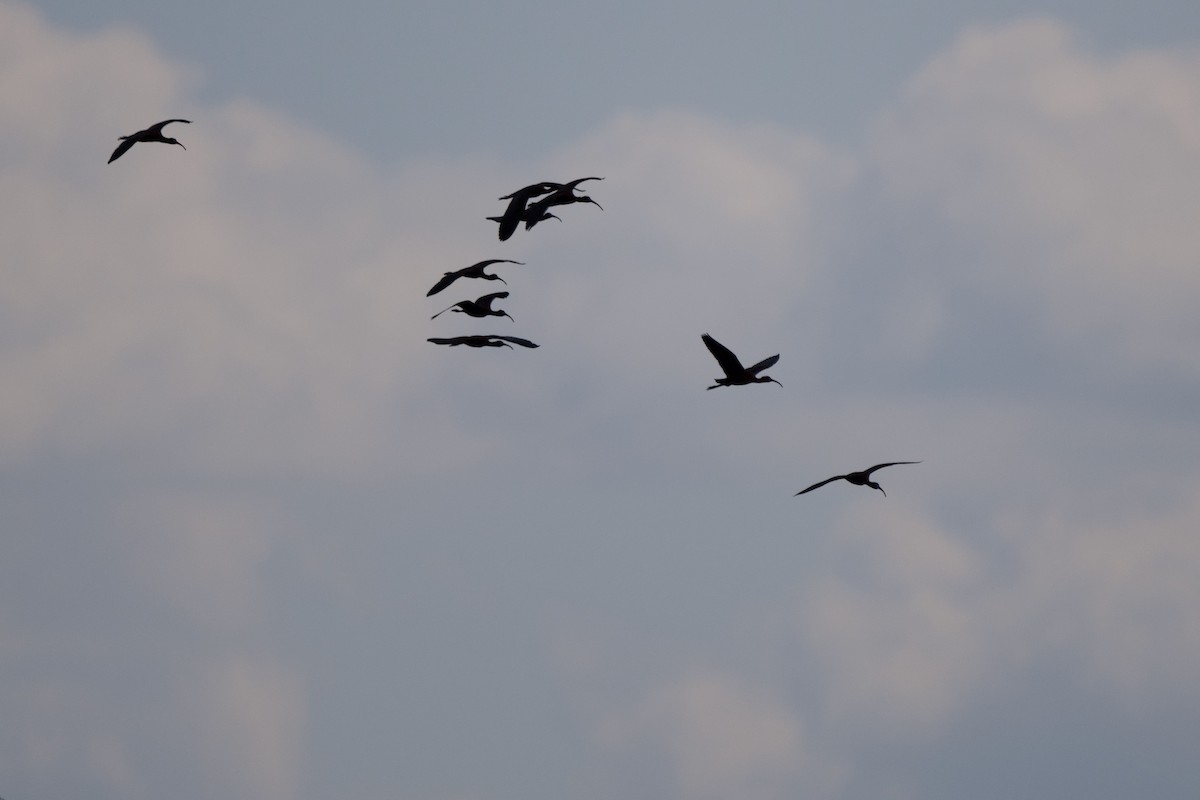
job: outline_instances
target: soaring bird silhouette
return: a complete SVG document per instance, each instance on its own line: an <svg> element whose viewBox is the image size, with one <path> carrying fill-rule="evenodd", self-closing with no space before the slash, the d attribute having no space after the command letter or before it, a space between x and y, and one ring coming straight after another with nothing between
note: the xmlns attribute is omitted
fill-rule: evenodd
<svg viewBox="0 0 1200 800"><path fill-rule="evenodd" d="M526 229L530 228L547 213L546 209L553 206L584 202L594 204L603 210L602 206L596 201L588 196L574 194L580 182L591 180L604 180L600 177L588 177L578 179L559 186L545 196L529 204L526 210ZM536 220L531 222L530 218Z"/></svg>
<svg viewBox="0 0 1200 800"><path fill-rule="evenodd" d="M178 119L169 119L127 136L118 137L121 141L110 157L107 163L110 163L118 158L131 148L136 142L156 142L179 145L186 150L185 146L177 140L163 135L163 127L174 122L190 123L190 120Z"/></svg>
<svg viewBox="0 0 1200 800"><path fill-rule="evenodd" d="M498 280L506 284L504 280L498 276L484 271L486 267L496 263L509 263L521 265L524 263L506 259L492 259L479 262L468 267L452 272L446 272L442 278L427 292L427 296L431 296L446 288L459 278L477 278L489 280Z"/></svg>
<svg viewBox="0 0 1200 800"><path fill-rule="evenodd" d="M427 341L437 344L451 346L464 345L477 348L486 347L511 347L510 342L529 348L536 348L540 346L524 338L501 335L475 335L444 338L429 338Z"/></svg>
<svg viewBox="0 0 1200 800"><path fill-rule="evenodd" d="M431 319L435 319L442 314L452 310L460 313L464 313L472 317L503 316L513 320L511 316L503 311L490 308L493 300L507 298L510 292L502 291L480 297L475 300L463 300L435 314Z"/></svg>
<svg viewBox="0 0 1200 800"><path fill-rule="evenodd" d="M870 480L870 476L874 471L890 466L904 464L913 464L922 463L918 461L903 461L901 462L890 462L878 464L866 470L831 477L810 486L793 496L798 496L837 480L845 480L850 483L859 486L865 485L881 491L886 497L886 493L878 483Z"/></svg>
<svg viewBox="0 0 1200 800"><path fill-rule="evenodd" d="M725 377L715 379L717 383L706 388L710 390L722 386L744 385L751 383L774 382L781 385L778 381L767 376L758 376L757 373L774 365L780 359L778 354L769 357L750 367L744 367L735 354L708 334L704 333L702 339L725 373Z"/></svg>

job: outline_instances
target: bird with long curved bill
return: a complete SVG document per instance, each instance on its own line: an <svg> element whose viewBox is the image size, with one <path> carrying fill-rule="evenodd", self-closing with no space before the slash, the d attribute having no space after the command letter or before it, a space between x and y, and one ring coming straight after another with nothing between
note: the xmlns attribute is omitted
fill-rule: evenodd
<svg viewBox="0 0 1200 800"><path fill-rule="evenodd" d="M520 265L524 263L506 259L489 259L452 272L445 272L443 277L427 292L427 296L431 296L443 290L460 278L473 278L489 280L499 280L507 285L503 279L496 275L485 272L486 267L498 263L508 263Z"/></svg>
<svg viewBox="0 0 1200 800"><path fill-rule="evenodd" d="M491 304L495 300L509 297L509 292L503 291L486 295L473 300L463 300L433 315L430 319L434 319L448 311L453 311L466 314L472 317L480 318L488 316L503 316L515 321L508 313L502 310L492 309Z"/></svg>
<svg viewBox="0 0 1200 800"><path fill-rule="evenodd" d="M526 212L527 217L532 217L539 221L549 207L582 202L596 205L603 210L602 206L590 196L574 194L581 182L592 180L603 180L603 177L587 177L574 180L566 184L561 184L551 192L528 205ZM527 218L526 227L533 227Z"/></svg>
<svg viewBox="0 0 1200 800"><path fill-rule="evenodd" d="M793 496L798 496L837 480L844 480L854 485L861 486L865 485L882 492L886 498L886 493L878 483L870 480L871 474L877 470L887 467L897 465L922 463L918 461L902 461L900 462L889 462L878 464L866 470L834 476L814 484L798 492Z"/></svg>
<svg viewBox="0 0 1200 800"><path fill-rule="evenodd" d="M722 386L745 385L751 383L773 382L782 385L776 380L767 376L759 376L758 373L774 365L781 357L777 354L769 357L749 367L744 367L735 354L708 334L704 333L701 338L724 372L726 377L715 379L716 383L706 388L710 390Z"/></svg>
<svg viewBox="0 0 1200 800"><path fill-rule="evenodd" d="M108 160L109 164L120 157L136 143L141 142L157 142L177 145L187 149L184 145L174 138L164 136L163 129L168 124L176 122L191 124L189 120L181 119L169 119L127 136L118 137L121 141Z"/></svg>
<svg viewBox="0 0 1200 800"><path fill-rule="evenodd" d="M502 335L474 335L443 338L436 337L427 339L429 342L440 345L454 346L463 345L476 348L489 347L508 347L512 350L510 342L528 348L536 348L540 346L524 338Z"/></svg>

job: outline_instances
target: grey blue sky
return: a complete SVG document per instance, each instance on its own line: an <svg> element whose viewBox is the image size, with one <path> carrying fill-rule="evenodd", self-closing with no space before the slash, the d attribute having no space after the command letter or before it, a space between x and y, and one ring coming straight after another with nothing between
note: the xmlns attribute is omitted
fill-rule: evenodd
<svg viewBox="0 0 1200 800"><path fill-rule="evenodd" d="M7 800L251 800L601 800L605 798L887 800L1127 799L1200 797L1200 157L1200 7L1185 2L653 3L157 3L0 0L0 795ZM597 201L499 243L496 198L530 182L590 176ZM499 257L514 321L431 314L496 287L477 281L425 297L442 272ZM704 391L720 372L699 338L707 331L752 361L779 352L773 384ZM440 349L426 337L501 332L539 341L537 351ZM798 498L792 493L827 476L893 460L922 460L876 474L889 496L839 482ZM169 117L186 149L143 143L106 165L119 136Z"/></svg>

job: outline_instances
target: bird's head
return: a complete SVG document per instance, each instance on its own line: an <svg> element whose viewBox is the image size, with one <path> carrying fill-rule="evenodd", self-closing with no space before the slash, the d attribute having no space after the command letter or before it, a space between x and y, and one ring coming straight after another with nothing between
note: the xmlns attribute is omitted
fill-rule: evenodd
<svg viewBox="0 0 1200 800"><path fill-rule="evenodd" d="M872 488L881 491L886 498L886 492L882 488L879 483L873 481L867 480L866 485Z"/></svg>
<svg viewBox="0 0 1200 800"><path fill-rule="evenodd" d="M756 382L773 382L781 386L783 385L780 382L768 376L763 376L756 378Z"/></svg>
<svg viewBox="0 0 1200 800"><path fill-rule="evenodd" d="M603 210L602 206L596 201L590 197L581 195L576 198L577 202L585 202L590 203L596 205Z"/></svg>
<svg viewBox="0 0 1200 800"><path fill-rule="evenodd" d="M187 148L180 142L176 139L172 138L166 138L164 141L167 143L177 145L181 147L186 150Z"/></svg>

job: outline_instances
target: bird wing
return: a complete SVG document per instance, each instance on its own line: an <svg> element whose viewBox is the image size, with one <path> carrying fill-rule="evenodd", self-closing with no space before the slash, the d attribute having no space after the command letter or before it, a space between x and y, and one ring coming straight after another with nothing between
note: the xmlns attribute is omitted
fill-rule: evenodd
<svg viewBox="0 0 1200 800"><path fill-rule="evenodd" d="M497 222L499 226L498 234L500 241L505 241L511 237L524 215L526 206L524 197L518 196L511 199L502 216L487 218Z"/></svg>
<svg viewBox="0 0 1200 800"><path fill-rule="evenodd" d="M130 149L138 140L135 134L124 138L111 155L107 163L111 163Z"/></svg>
<svg viewBox="0 0 1200 800"><path fill-rule="evenodd" d="M145 133L154 132L161 136L162 134L162 129L168 124L175 122L181 122L190 124L190 120L180 119L170 119L155 124L146 130Z"/></svg>
<svg viewBox="0 0 1200 800"><path fill-rule="evenodd" d="M552 182L544 181L524 187L508 195L498 198L501 200L514 200L519 198L523 203L534 196L545 194L560 188L562 184Z"/></svg>
<svg viewBox="0 0 1200 800"><path fill-rule="evenodd" d="M576 179L567 183L563 186L573 189L578 186L581 182L592 180L603 180L603 177L586 177L584 178Z"/></svg>
<svg viewBox="0 0 1200 800"><path fill-rule="evenodd" d="M509 295L509 291L502 291L482 296L476 299L476 304L489 309L492 302L497 299L507 298Z"/></svg>
<svg viewBox="0 0 1200 800"><path fill-rule="evenodd" d="M727 376L732 376L743 371L743 367L735 354L708 334L704 333L701 338Z"/></svg>
<svg viewBox="0 0 1200 800"><path fill-rule="evenodd" d="M916 464L922 462L916 461L903 461L901 462L890 462L878 464L864 471L863 474L869 477L873 472L882 468L895 465L906 464Z"/></svg>
<svg viewBox="0 0 1200 800"><path fill-rule="evenodd" d="M519 262L507 259L490 259L488 260L480 261L467 268L467 270L482 269L493 264L500 263L509 263L521 265L524 265L523 262Z"/></svg>
<svg viewBox="0 0 1200 800"><path fill-rule="evenodd" d="M837 480L844 479L844 475L837 475L839 476L834 476L820 482L814 484L796 493L794 496L797 496L806 493Z"/></svg>
<svg viewBox="0 0 1200 800"><path fill-rule="evenodd" d="M426 339L430 342L441 345L452 345L462 344L467 337L452 337L448 338L435 337Z"/></svg>
<svg viewBox="0 0 1200 800"><path fill-rule="evenodd" d="M460 308L464 306L468 301L460 301L438 312L430 318L431 320L435 319L441 315L455 308Z"/></svg>
<svg viewBox="0 0 1200 800"><path fill-rule="evenodd" d="M769 357L746 369L747 372L753 375L774 365L780 358L779 354Z"/></svg>
<svg viewBox="0 0 1200 800"><path fill-rule="evenodd" d="M427 292L427 296L431 296L443 290L453 283L460 276L460 272L448 272Z"/></svg>
<svg viewBox="0 0 1200 800"><path fill-rule="evenodd" d="M503 335L496 335L490 337L490 338L503 340L529 348L536 348L540 346L527 339L518 337Z"/></svg>

